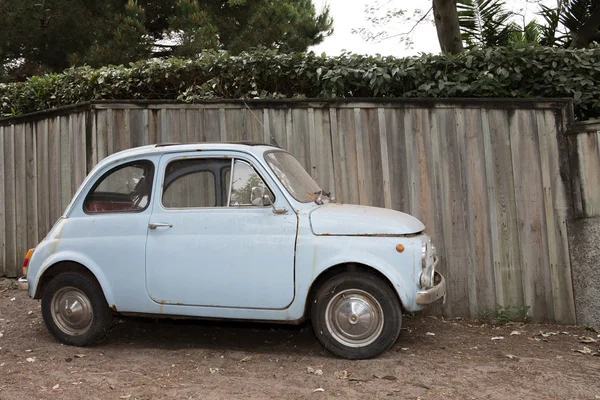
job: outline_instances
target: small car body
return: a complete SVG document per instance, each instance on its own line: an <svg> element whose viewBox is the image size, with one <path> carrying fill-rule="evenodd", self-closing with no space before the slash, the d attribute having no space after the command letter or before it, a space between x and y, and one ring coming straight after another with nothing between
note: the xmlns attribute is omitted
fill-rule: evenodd
<svg viewBox="0 0 600 400"><path fill-rule="evenodd" d="M333 354L350 359L371 358L391 347L399 335L403 311L416 312L446 295L445 279L435 270L439 261L423 224L411 215L387 209L337 203L324 192L291 154L275 146L250 143L199 143L143 146L113 154L94 167L79 188L64 213L43 240L25 259L26 278L21 280L31 297L42 300L42 314L49 331L63 344L90 345L108 334L114 313L262 321L296 324L311 319L317 339Z"/></svg>

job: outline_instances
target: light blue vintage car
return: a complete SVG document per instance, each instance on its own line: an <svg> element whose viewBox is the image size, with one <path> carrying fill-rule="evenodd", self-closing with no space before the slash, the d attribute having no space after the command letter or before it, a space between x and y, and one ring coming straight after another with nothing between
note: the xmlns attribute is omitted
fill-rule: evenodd
<svg viewBox="0 0 600 400"><path fill-rule="evenodd" d="M108 334L114 313L268 321L297 324L310 318L319 341L333 354L352 359L371 358L391 347L399 335L403 311L417 311L446 295L445 279L435 271L438 260L422 223L412 216L392 210L334 203L290 153L274 146L249 143L154 144L128 150L107 157L93 169L47 236L24 260L26 276L21 282L32 298L41 299L43 317L49 331L62 343L81 346L91 344Z"/></svg>

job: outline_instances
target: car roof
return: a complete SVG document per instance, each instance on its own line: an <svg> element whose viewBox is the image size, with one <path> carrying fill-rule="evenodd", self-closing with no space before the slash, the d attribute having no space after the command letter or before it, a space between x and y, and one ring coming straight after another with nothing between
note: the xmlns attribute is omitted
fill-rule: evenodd
<svg viewBox="0 0 600 400"><path fill-rule="evenodd" d="M145 155L167 153L193 151L224 150L233 150L242 151L255 154L260 154L272 150L281 150L281 148L274 145L247 141L239 141L237 142L210 142L188 143L184 144L178 143L162 143L138 147L125 150L112 154L100 162L103 164L118 161L128 158L136 157Z"/></svg>

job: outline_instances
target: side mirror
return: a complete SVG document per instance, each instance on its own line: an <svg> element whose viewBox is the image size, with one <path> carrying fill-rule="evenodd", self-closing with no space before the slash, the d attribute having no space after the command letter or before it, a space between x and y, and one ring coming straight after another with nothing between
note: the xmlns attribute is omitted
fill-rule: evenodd
<svg viewBox="0 0 600 400"><path fill-rule="evenodd" d="M267 194L264 194L262 197L263 200L262 205L265 206L273 206L271 197Z"/></svg>

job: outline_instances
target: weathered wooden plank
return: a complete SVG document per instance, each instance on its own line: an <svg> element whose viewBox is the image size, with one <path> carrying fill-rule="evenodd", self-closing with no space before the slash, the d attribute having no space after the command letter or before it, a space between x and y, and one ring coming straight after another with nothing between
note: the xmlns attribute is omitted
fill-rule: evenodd
<svg viewBox="0 0 600 400"><path fill-rule="evenodd" d="M514 177L516 189L515 193L520 244L523 286L525 305L530 306L532 314L538 319L553 321L554 315L552 300L552 291L546 289L551 288L549 259L547 244L547 232L544 213L544 204L539 142L537 135L537 123L534 112L530 110L514 111L512 117L517 119L517 129L511 126L510 136L511 140Z"/></svg>
<svg viewBox="0 0 600 400"><path fill-rule="evenodd" d="M558 136L565 133L558 130L555 116L553 111L536 111L538 132L542 169L542 177L544 189L544 198L550 267L552 296L554 308L554 320L559 323L566 324L572 324L576 323L574 299L568 241L563 239L567 237L568 197L568 192L561 177L560 157L558 151ZM600 171L600 163L596 171Z"/></svg>
<svg viewBox="0 0 600 400"><path fill-rule="evenodd" d="M4 156L5 202L5 267L7 276L12 277L16 276L16 268L18 264L17 245L17 210L16 212L18 200L16 190L16 171L15 166L16 162L15 145L15 126L11 125L4 128Z"/></svg>
<svg viewBox="0 0 600 400"><path fill-rule="evenodd" d="M577 135L577 149L579 164L579 181L581 190L582 217L596 217L600 216L600 180L598 172L600 169L600 143L599 134L595 132L586 132Z"/></svg>
<svg viewBox="0 0 600 400"><path fill-rule="evenodd" d="M496 302L501 305L523 305L521 277L520 269L516 274L513 270L519 266L516 217L514 213L515 207L512 179L512 158L510 152L510 141L506 119L506 112L494 110L482 110L482 129L486 167L486 174L490 219L490 232L492 243L492 258L494 274Z"/></svg>
<svg viewBox="0 0 600 400"><path fill-rule="evenodd" d="M309 172L314 180L318 182L319 180L318 175L317 158L318 160L317 147L317 143L315 123L315 114L313 108L308 108L308 137L309 147L310 163L310 167Z"/></svg>
<svg viewBox="0 0 600 400"><path fill-rule="evenodd" d="M262 110L263 136L263 142L269 144L275 144L272 140L270 128L269 110L265 108L265 109Z"/></svg>
<svg viewBox="0 0 600 400"><path fill-rule="evenodd" d="M104 110L95 110L96 122L96 145L95 149L96 155L96 163L100 162L104 158L108 155L108 142L107 138L108 134L108 112Z"/></svg>
<svg viewBox="0 0 600 400"><path fill-rule="evenodd" d="M379 121L377 109L366 109L361 111L362 126L363 128L362 136L365 138L363 142L364 146L365 182L366 188L366 204L371 206L384 207L382 161L379 128Z"/></svg>
<svg viewBox="0 0 600 400"><path fill-rule="evenodd" d="M71 173L72 167L71 163L72 127L71 121L72 115L59 117L59 145L58 154L60 154L60 158L59 162L60 168L60 211L59 215L61 215L71 200L71 185L72 175Z"/></svg>
<svg viewBox="0 0 600 400"><path fill-rule="evenodd" d="M292 153L294 152L293 145L294 147L293 136L293 116L292 109L287 109L285 113L285 149Z"/></svg>
<svg viewBox="0 0 600 400"><path fill-rule="evenodd" d="M114 145L114 136L117 134L116 129L114 125L114 113L112 109L108 109L106 116L106 137L105 135L106 143L106 149L107 151L106 156L114 154L116 151Z"/></svg>
<svg viewBox="0 0 600 400"><path fill-rule="evenodd" d="M389 141L388 143L390 151L388 154L391 163L390 172L390 192L392 205L392 209L404 212L410 212L409 190L410 188L406 152L406 145L405 110L399 110L391 109L386 111L386 125L389 127L388 132Z"/></svg>
<svg viewBox="0 0 600 400"><path fill-rule="evenodd" d="M285 149L287 148L286 119L286 111L278 109L268 109L268 129L270 136L270 142Z"/></svg>
<svg viewBox="0 0 600 400"><path fill-rule="evenodd" d="M445 265L448 297L445 310L449 316L461 316L470 315L468 276L466 255L468 251L468 245L466 241L466 230L464 218L464 206L462 194L463 180L461 173L461 163L458 136L464 134L464 121L460 121L462 114L455 113L453 109L437 109L436 113L438 127L445 126L445 132L440 137L440 144L443 150L440 155L440 164L446 167L441 170L441 197L444 211L443 218L443 228L441 260ZM406 155L412 151L407 148ZM407 125L411 126L410 119Z"/></svg>
<svg viewBox="0 0 600 400"><path fill-rule="evenodd" d="M137 147L142 146L147 144L147 131L148 127L147 124L147 120L148 110L129 110L128 115L128 123L129 129L130 141L129 145L132 147Z"/></svg>
<svg viewBox="0 0 600 400"><path fill-rule="evenodd" d="M227 141L229 137L229 132L227 131L226 124L226 118L225 109L220 107L219 112L219 127L220 141Z"/></svg>
<svg viewBox="0 0 600 400"><path fill-rule="evenodd" d="M358 108L354 108L354 121L355 133L354 137L356 144L356 170L358 186L357 187L359 204L366 205L368 204L368 200L366 178L367 171L365 169L365 155L364 134L360 109Z"/></svg>
<svg viewBox="0 0 600 400"><path fill-rule="evenodd" d="M50 220L55 221L60 217L63 211L61 198L61 122L60 117L50 119L49 134L49 172L50 212Z"/></svg>
<svg viewBox="0 0 600 400"><path fill-rule="evenodd" d="M385 208L392 208L390 181L391 171L390 156L389 158L388 151L389 145L385 113L384 108L379 108L378 111L379 133L379 137L381 157L383 189L383 204Z"/></svg>
<svg viewBox="0 0 600 400"><path fill-rule="evenodd" d="M448 211L444 209L444 196L442 176L443 170L447 167L442 162L444 149L442 143L442 135L446 134L444 126L442 131L438 126L438 109L430 109L428 114L429 124L429 135L425 139L425 145L427 149L427 163L429 186L431 197L431 201L430 214L433 219L433 223L428 222L426 229L427 233L431 236L439 258L438 271L444 276L448 276L447 260L445 257L446 251L444 237L444 229L445 215ZM443 312L444 308L443 304L437 303L430 308L429 312L439 314Z"/></svg>
<svg viewBox="0 0 600 400"><path fill-rule="evenodd" d="M221 140L220 120L220 114L219 109L206 109L204 113L203 136L204 141L209 142L215 142Z"/></svg>
<svg viewBox="0 0 600 400"><path fill-rule="evenodd" d="M409 213L417 218L422 219L422 206L420 198L421 192L421 186L419 164L419 146L417 137L417 133L421 126L416 110L413 109L405 111L404 117L404 121L406 149L405 153L406 159L406 164L408 180L408 201Z"/></svg>
<svg viewBox="0 0 600 400"><path fill-rule="evenodd" d="M14 266L13 276L20 276L19 263L23 258L28 248L27 225L28 225L27 216L27 165L26 142L26 136L31 133L31 123L20 124L15 126L15 177L16 211L16 252L17 262Z"/></svg>
<svg viewBox="0 0 600 400"><path fill-rule="evenodd" d="M247 139L245 131L245 111L242 109L234 110L236 109L228 109L224 110L226 131L227 132L226 141L239 141Z"/></svg>
<svg viewBox="0 0 600 400"><path fill-rule="evenodd" d="M342 188L344 195L342 202L352 204L360 204L360 199L358 191L359 181L358 171L356 141L356 127L355 123L354 110L350 109L337 109L338 125L338 140L340 148L340 158L342 173Z"/></svg>
<svg viewBox="0 0 600 400"><path fill-rule="evenodd" d="M291 114L292 116L292 130L291 128L292 135L291 140L288 145L292 144L288 149L298 160L309 173L311 169L311 164L310 145L308 135L309 126L308 121L308 111L305 109L293 109Z"/></svg>
<svg viewBox="0 0 600 400"><path fill-rule="evenodd" d="M148 144L157 144L158 142L160 127L159 114L159 110L148 110Z"/></svg>
<svg viewBox="0 0 600 400"><path fill-rule="evenodd" d="M332 197L337 197L334 170L334 163L332 147L331 127L329 110L314 109L315 145L314 153L311 148L311 153L314 154L313 165L316 165L317 175L317 180L321 188L331 193Z"/></svg>
<svg viewBox="0 0 600 400"><path fill-rule="evenodd" d="M246 115L246 124L247 136L248 140L255 142L269 143L270 139L265 142L264 137L264 121L263 123L264 114L262 110L252 109L248 109Z"/></svg>
<svg viewBox="0 0 600 400"><path fill-rule="evenodd" d="M6 235L7 233L5 205L7 190L5 176L5 164L6 160L5 153L5 132L10 128L8 127L0 126L0 155L3 155L0 159L0 276L7 276L6 251Z"/></svg>
<svg viewBox="0 0 600 400"><path fill-rule="evenodd" d="M73 116L72 124L73 122L73 130L72 164L73 165L71 195L75 193L83 181L86 175L86 140L85 113L78 113Z"/></svg>
<svg viewBox="0 0 600 400"><path fill-rule="evenodd" d="M38 241L42 240L50 228L50 213L49 178L49 166L48 153L49 149L48 142L48 129L49 119L44 119L36 123L36 144L37 188L38 236Z"/></svg>
<svg viewBox="0 0 600 400"><path fill-rule="evenodd" d="M23 244L26 253L28 248L34 247L38 242L38 235L39 222L38 211L39 207L37 202L38 198L37 155L36 153L37 149L36 142L37 136L36 132L37 128L37 124L33 122L25 124L25 145L26 167L25 198L26 206L25 210L26 228L26 240Z"/></svg>
<svg viewBox="0 0 600 400"><path fill-rule="evenodd" d="M417 175L412 177L416 183L415 188L415 194L418 204L412 206L419 210L418 218L422 220L426 226L434 226L434 214L435 210L432 210L432 200L430 178L433 178L433 174L431 162L431 140L429 111L426 109L415 109L413 112L413 129L417 151L415 155L416 163L414 171Z"/></svg>
<svg viewBox="0 0 600 400"><path fill-rule="evenodd" d="M189 143L195 143L202 142L202 126L201 122L202 118L201 115L203 111L200 110L189 109L185 111L185 120L187 135L185 140Z"/></svg>
<svg viewBox="0 0 600 400"><path fill-rule="evenodd" d="M488 193L485 189L487 185L486 166L483 133L483 123L481 110L471 108L465 110L465 141L466 157L465 180L468 199L466 205L469 251L467 257L467 264L470 274L474 277L475 293L476 297L471 302L471 315L475 316L487 309L494 309L496 303L493 260L492 256L490 226L490 214Z"/></svg>
<svg viewBox="0 0 600 400"><path fill-rule="evenodd" d="M335 185L335 192L336 198L339 202L344 198L343 183L344 179L342 165L344 161L344 153L342 150L338 129L338 125L337 110L333 107L329 109L330 131L332 150L333 170L333 174Z"/></svg>

